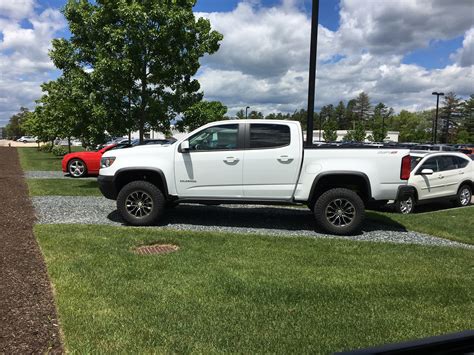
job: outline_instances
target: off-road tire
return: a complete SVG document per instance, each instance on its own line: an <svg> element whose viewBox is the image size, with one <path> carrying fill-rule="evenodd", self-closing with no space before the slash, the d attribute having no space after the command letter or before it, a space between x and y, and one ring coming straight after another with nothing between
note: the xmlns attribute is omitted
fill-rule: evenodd
<svg viewBox="0 0 474 355"><path fill-rule="evenodd" d="M454 202L455 206L459 207L463 207L468 206L471 204L472 196L472 189L470 186L466 185L462 185L459 189L458 191L456 200ZM466 198L466 193L468 194Z"/></svg>
<svg viewBox="0 0 474 355"><path fill-rule="evenodd" d="M120 191L117 198L117 208L121 216L126 223L135 226L147 226L155 224L162 215L165 209L166 203L165 197L158 187L151 183L146 181L133 181L124 186ZM143 208L144 214L143 216L137 216L141 213L137 208ZM140 199L143 205L138 206Z"/></svg>
<svg viewBox="0 0 474 355"><path fill-rule="evenodd" d="M314 214L317 224L325 231L332 234L341 235L350 235L359 231L365 218L365 209L363 201L354 191L343 188L334 188L323 193L316 201L314 207ZM348 218L340 225L336 225L338 224L337 220L338 216L334 217L338 212L338 208L334 209L333 207L338 205L339 201L341 201L341 210L347 209L348 214L343 214ZM330 220L332 215L336 220ZM341 221L343 216L339 216L339 221ZM350 219L350 223L346 221Z"/></svg>

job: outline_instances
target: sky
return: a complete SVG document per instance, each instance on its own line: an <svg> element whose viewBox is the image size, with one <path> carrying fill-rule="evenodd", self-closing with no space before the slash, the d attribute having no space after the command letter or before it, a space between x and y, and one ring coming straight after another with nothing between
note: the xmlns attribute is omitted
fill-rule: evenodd
<svg viewBox="0 0 474 355"><path fill-rule="evenodd" d="M373 104L383 102L397 110L419 110L432 108L436 103L432 91L456 92L462 98L474 93L474 0L320 0L317 55L316 110L327 104L336 104L341 100L346 102L364 91L370 95ZM273 112L291 112L306 107L310 33L311 0L198 0L194 9L197 16L208 18L214 28L224 35L219 52L201 59L201 67L196 76L200 82L206 100L219 100L227 106L230 115L247 106L267 114ZM41 83L57 78L60 73L54 66L48 56L52 38L69 37L68 25L60 11L66 0L0 0L0 127L6 125L10 116L24 106L33 109L36 101L41 95Z"/></svg>

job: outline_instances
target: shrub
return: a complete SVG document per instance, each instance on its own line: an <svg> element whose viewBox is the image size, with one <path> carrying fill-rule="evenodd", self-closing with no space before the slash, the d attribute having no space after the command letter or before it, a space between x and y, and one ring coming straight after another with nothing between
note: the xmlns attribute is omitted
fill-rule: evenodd
<svg viewBox="0 0 474 355"><path fill-rule="evenodd" d="M39 150L45 152L51 152L53 148L53 144L49 142L47 143L46 143L40 146Z"/></svg>
<svg viewBox="0 0 474 355"><path fill-rule="evenodd" d="M67 151L65 147L61 146L54 146L51 151L54 155L59 156L63 156L67 154Z"/></svg>

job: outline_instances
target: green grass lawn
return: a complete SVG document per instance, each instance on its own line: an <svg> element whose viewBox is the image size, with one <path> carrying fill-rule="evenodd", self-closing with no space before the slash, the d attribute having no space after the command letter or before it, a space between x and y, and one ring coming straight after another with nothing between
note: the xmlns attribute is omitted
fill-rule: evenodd
<svg viewBox="0 0 474 355"><path fill-rule="evenodd" d="M40 151L36 148L31 147L27 148L17 148L19 154L21 166L24 171L61 171L61 163L62 157L58 157L50 153ZM81 147L71 147L73 151L82 151L85 149Z"/></svg>
<svg viewBox="0 0 474 355"><path fill-rule="evenodd" d="M102 196L96 180L82 179L75 179L72 178L68 179L27 179L30 196L46 196L50 195L65 196Z"/></svg>
<svg viewBox="0 0 474 355"><path fill-rule="evenodd" d="M474 328L473 275L473 251L460 249L303 238L270 237L229 234L181 232L141 228L122 228L103 226L36 225L35 232L45 257L54 288L67 351L86 353L120 352L124 353L183 352L213 353L218 352L263 353L326 353L459 331ZM133 247L156 242L177 244L181 249L173 254L158 256L139 256L130 252Z"/></svg>
<svg viewBox="0 0 474 355"><path fill-rule="evenodd" d="M465 243L474 244L474 206L451 209L422 213L417 213L408 215L404 215L395 213L379 212L375 212L371 211L367 213L367 218L375 220L381 220L385 223L398 223L408 230L415 231L449 239Z"/></svg>

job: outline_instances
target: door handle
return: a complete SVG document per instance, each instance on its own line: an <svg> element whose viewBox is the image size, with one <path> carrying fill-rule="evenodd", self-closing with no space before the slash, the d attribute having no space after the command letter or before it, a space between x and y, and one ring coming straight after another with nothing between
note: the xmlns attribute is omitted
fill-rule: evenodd
<svg viewBox="0 0 474 355"><path fill-rule="evenodd" d="M289 156L285 155L283 155L276 159L280 162L284 163L293 161L293 158Z"/></svg>
<svg viewBox="0 0 474 355"><path fill-rule="evenodd" d="M235 157L226 157L224 160L225 163L233 164L239 162L239 159Z"/></svg>
<svg viewBox="0 0 474 355"><path fill-rule="evenodd" d="M458 173L460 174L458 175L463 175L465 173L462 171Z"/></svg>
<svg viewBox="0 0 474 355"><path fill-rule="evenodd" d="M440 179L443 179L445 177L441 175L437 177Z"/></svg>

